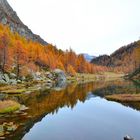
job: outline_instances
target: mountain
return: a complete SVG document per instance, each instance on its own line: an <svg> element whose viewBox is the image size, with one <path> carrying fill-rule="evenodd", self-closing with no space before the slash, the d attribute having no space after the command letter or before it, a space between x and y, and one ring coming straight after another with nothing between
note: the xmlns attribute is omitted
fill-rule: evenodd
<svg viewBox="0 0 140 140"><path fill-rule="evenodd" d="M89 62L91 62L92 58L93 59L97 57L90 55L86 53L81 54L83 55L85 59Z"/></svg>
<svg viewBox="0 0 140 140"><path fill-rule="evenodd" d="M8 0L0 0L0 23L4 24L2 25L7 25L9 26L11 31L14 32L18 32L19 34L27 39L32 40L36 42L38 42L42 44L42 45L46 45L49 44L40 37L40 36L35 34L25 25L23 23L19 18L16 13L12 8L7 1Z"/></svg>
<svg viewBox="0 0 140 140"><path fill-rule="evenodd" d="M139 40L132 43L127 45L120 48L110 55L104 55L97 57L94 59L92 59L91 63L99 65L111 67L116 68L116 67L121 70L123 71L130 72L134 71L139 65L140 63L140 41Z"/></svg>

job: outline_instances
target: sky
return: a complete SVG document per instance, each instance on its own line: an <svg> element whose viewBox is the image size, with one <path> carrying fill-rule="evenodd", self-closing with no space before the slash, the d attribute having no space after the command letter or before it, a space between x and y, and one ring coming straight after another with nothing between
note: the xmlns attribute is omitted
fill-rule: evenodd
<svg viewBox="0 0 140 140"><path fill-rule="evenodd" d="M87 53L91 55L95 55L96 56L104 54L110 54L120 47L128 44L139 39L140 37L140 0L8 0L8 1L23 22L25 24L35 33L40 35L44 39L48 42L51 43L61 49L64 50L71 48L78 53Z"/></svg>

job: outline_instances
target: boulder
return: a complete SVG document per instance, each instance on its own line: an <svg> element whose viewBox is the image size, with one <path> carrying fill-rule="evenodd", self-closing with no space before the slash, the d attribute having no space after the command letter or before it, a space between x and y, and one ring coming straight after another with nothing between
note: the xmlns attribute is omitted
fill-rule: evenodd
<svg viewBox="0 0 140 140"><path fill-rule="evenodd" d="M10 84L15 85L17 84L17 80L15 79L10 79Z"/></svg>
<svg viewBox="0 0 140 140"><path fill-rule="evenodd" d="M6 82L4 80L4 76L1 72L0 75L0 83Z"/></svg>
<svg viewBox="0 0 140 140"><path fill-rule="evenodd" d="M128 135L127 134L124 138L124 140L135 140L133 138Z"/></svg>
<svg viewBox="0 0 140 140"><path fill-rule="evenodd" d="M9 78L8 74L4 74L4 78L7 84L8 83L10 82L10 78Z"/></svg>
<svg viewBox="0 0 140 140"><path fill-rule="evenodd" d="M17 80L17 83L22 83L22 81L21 80Z"/></svg>
<svg viewBox="0 0 140 140"><path fill-rule="evenodd" d="M2 83L6 84L7 82L7 85L10 81L10 79L8 75L9 74L4 74L0 73L0 83Z"/></svg>
<svg viewBox="0 0 140 140"><path fill-rule="evenodd" d="M58 82L66 82L66 76L64 72L65 71L63 71L59 69L55 69L54 72L56 76Z"/></svg>
<svg viewBox="0 0 140 140"><path fill-rule="evenodd" d="M10 73L10 77L11 79L15 79L17 77L16 74L12 73Z"/></svg>

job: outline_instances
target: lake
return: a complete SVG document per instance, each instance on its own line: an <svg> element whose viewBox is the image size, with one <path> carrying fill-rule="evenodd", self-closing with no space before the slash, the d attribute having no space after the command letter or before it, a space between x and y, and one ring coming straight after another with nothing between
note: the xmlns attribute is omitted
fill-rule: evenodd
<svg viewBox="0 0 140 140"><path fill-rule="evenodd" d="M43 86L41 90L34 93L26 94L19 96L18 95L7 97L8 98L13 98L17 100L22 104L23 104L30 108L22 114L18 114L16 113L0 117L0 123L5 122L12 122L18 126L18 129L14 132L9 133L6 137L9 140L123 140L123 137L128 134L137 140L140 140L140 103L123 103L123 104L107 100L103 97L106 95L115 94L134 94L132 93L139 94L140 92L140 86L136 83L131 81L117 80L115 81L99 81L83 84L71 84L67 86L63 89L57 88L51 90L47 90Z"/></svg>

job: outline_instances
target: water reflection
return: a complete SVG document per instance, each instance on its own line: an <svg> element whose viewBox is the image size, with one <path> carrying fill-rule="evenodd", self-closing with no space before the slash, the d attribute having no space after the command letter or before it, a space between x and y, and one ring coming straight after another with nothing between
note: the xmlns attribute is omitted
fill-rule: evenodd
<svg viewBox="0 0 140 140"><path fill-rule="evenodd" d="M80 103L85 103L86 100L90 101L91 98L97 98L97 96L104 97L104 95L111 94L117 94L124 93L122 94L140 93L140 88L132 82L130 81L125 81L122 80L118 81L112 81L108 82L104 81L98 81L90 83L82 84L78 84L80 85L74 84L68 85L65 89L59 90L45 90L45 89L38 91L34 93L21 95L22 96L10 96L6 98L11 98L17 100L22 104L26 105L30 109L27 111L27 115L13 114L12 114L5 116L0 117L0 123L7 122L13 122L19 125L19 127L17 131L11 134L6 136L8 140L20 140L34 125L35 124L40 121L47 115L48 116L51 114L56 114L65 107L73 109L74 107L77 108L77 104ZM138 103L132 104L124 103L125 106L129 106L135 109L140 110L140 104ZM96 103L96 100L92 100L95 101Z"/></svg>

